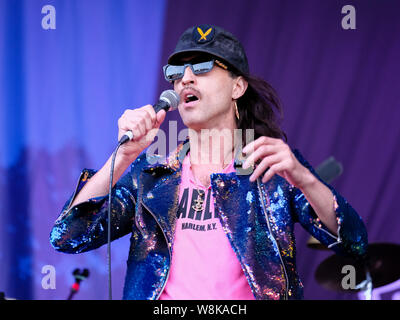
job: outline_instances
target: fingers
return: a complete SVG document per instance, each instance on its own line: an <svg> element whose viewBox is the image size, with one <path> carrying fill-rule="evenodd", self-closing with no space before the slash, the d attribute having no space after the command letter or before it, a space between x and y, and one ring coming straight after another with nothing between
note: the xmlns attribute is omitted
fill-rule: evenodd
<svg viewBox="0 0 400 320"><path fill-rule="evenodd" d="M274 175L285 170L285 164L281 162L280 162L271 166L268 170L264 175L262 179L262 183L264 183L271 179Z"/></svg>
<svg viewBox="0 0 400 320"><path fill-rule="evenodd" d="M282 174L282 172L290 168L290 158L291 152L289 146L280 139L262 136L251 142L243 148L243 152L247 155L247 158L243 165L243 169L246 169L252 165L257 164L249 180L253 182L263 175L262 182L264 183L270 179L274 174Z"/></svg>
<svg viewBox="0 0 400 320"><path fill-rule="evenodd" d="M248 144L243 148L243 152L247 154L248 153L254 152L254 150L258 149L260 146L265 145L275 145L283 143L284 142L280 139L273 138L264 136L262 136L257 139L253 141Z"/></svg>
<svg viewBox="0 0 400 320"><path fill-rule="evenodd" d="M246 145L243 149L243 152L247 155L247 159L244 163L243 168L246 169L257 162L265 157L276 153L282 150L287 145L280 139L278 139L262 136Z"/></svg>
<svg viewBox="0 0 400 320"><path fill-rule="evenodd" d="M140 111L139 112L138 119L142 120L142 124L144 124L144 127L146 131L153 129L156 122L156 114L152 106L151 105L147 105L143 107L136 110Z"/></svg>
<svg viewBox="0 0 400 320"><path fill-rule="evenodd" d="M156 115L156 124L157 122L156 126L159 127L162 123L164 120L166 116L166 111L162 109L162 110L159 111Z"/></svg>
<svg viewBox="0 0 400 320"><path fill-rule="evenodd" d="M157 114L156 121L153 128L146 133L146 140L149 142L155 141L154 140L157 135L159 131L159 128L166 116L166 111L164 110L160 110Z"/></svg>
<svg viewBox="0 0 400 320"><path fill-rule="evenodd" d="M282 148L280 145L262 145L256 149L253 153L249 154L249 155L243 165L243 168L246 169L251 166L257 163L261 160L268 156L273 155L279 152Z"/></svg>
<svg viewBox="0 0 400 320"><path fill-rule="evenodd" d="M162 123L157 120L163 120L164 116L161 114L158 118L152 106L150 105L143 106L145 107L132 110L127 109L118 121L119 133L119 139L126 131L132 131L134 137L133 140L140 140L144 136L151 130L155 128Z"/></svg>
<svg viewBox="0 0 400 320"><path fill-rule="evenodd" d="M282 159L281 155L279 154L276 154L266 157L258 164L250 177L250 181L253 182L266 171L272 166L279 163Z"/></svg>

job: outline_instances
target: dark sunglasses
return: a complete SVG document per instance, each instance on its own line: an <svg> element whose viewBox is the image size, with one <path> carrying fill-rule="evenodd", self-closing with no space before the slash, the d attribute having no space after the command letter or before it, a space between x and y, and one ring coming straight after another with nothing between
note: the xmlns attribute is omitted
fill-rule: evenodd
<svg viewBox="0 0 400 320"><path fill-rule="evenodd" d="M183 78L186 67L190 67L193 73L196 75L204 73L211 71L214 65L215 64L220 67L226 70L229 68L224 64L218 60L213 59L213 60L197 63L192 64L188 63L183 65L172 65L168 64L163 67L164 76L167 81L174 81Z"/></svg>

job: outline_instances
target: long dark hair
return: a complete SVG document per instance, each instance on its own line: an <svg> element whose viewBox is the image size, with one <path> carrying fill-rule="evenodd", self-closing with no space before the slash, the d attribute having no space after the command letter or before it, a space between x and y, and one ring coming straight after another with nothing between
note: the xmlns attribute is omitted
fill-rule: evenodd
<svg viewBox="0 0 400 320"><path fill-rule="evenodd" d="M236 120L238 128L243 130L243 143L245 143L245 133L246 129L254 129L254 140L261 136L267 136L275 138L279 138L287 141L287 137L285 133L280 127L280 123L283 118L283 110L282 105L274 88L264 80L258 77L250 75L241 75L248 83L248 87L244 94L237 101L237 105L239 113L239 121L237 118Z"/></svg>

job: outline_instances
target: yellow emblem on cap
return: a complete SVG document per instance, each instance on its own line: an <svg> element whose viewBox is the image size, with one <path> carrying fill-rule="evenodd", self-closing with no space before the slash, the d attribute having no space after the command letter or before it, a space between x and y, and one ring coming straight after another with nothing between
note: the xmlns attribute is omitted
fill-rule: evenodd
<svg viewBox="0 0 400 320"><path fill-rule="evenodd" d="M213 28L210 28L204 33L202 29L199 27L197 27L197 30L201 37L200 38L198 41L204 40L207 41L207 36L211 33L212 29Z"/></svg>

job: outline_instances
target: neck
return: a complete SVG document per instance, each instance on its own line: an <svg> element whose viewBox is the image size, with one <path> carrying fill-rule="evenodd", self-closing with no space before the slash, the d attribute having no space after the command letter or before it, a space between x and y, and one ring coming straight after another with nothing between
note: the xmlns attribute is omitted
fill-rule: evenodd
<svg viewBox="0 0 400 320"><path fill-rule="evenodd" d="M226 128L222 129L205 129L197 130L189 129L190 153L190 158L192 166L201 167L205 166L211 169L222 169L231 162L235 154L235 145L237 141L234 128Z"/></svg>

